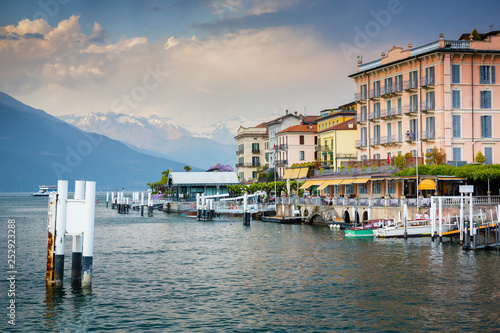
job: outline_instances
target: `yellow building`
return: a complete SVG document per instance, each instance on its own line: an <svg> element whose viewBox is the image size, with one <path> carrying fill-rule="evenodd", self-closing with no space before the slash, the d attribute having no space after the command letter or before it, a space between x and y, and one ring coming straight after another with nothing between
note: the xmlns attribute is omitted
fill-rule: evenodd
<svg viewBox="0 0 500 333"><path fill-rule="evenodd" d="M356 127L355 119L356 113L356 107L355 103L350 103L333 110L323 110L321 113L321 118L317 120L318 128L317 160L321 162L324 169L326 167L338 169L342 160L356 159L357 155L357 151L355 147ZM354 135L354 141L351 139Z"/></svg>

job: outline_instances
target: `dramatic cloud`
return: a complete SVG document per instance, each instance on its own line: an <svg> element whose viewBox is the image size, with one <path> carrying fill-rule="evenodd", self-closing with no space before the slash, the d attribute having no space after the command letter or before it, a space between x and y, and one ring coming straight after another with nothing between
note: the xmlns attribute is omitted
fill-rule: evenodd
<svg viewBox="0 0 500 333"><path fill-rule="evenodd" d="M322 44L311 31L283 27L258 30L242 30L229 34L202 39L167 36L161 41L150 42L146 37L123 38L115 42L110 42L104 29L96 21L90 35L83 33L77 16L72 16L52 28L42 19L34 21L24 20L16 26L0 27L0 36L25 36L16 40L5 37L0 40L0 67L5 68L0 79L0 89L27 103L44 109L53 114L60 114L116 111L147 115L154 114L192 123L203 123L242 116L249 118L258 118L287 109L301 113L318 114L321 109L334 107L350 101L353 89L346 77L350 73L342 54L337 50ZM226 6L237 8L238 1L227 1ZM346 97L341 100L333 100L333 94Z"/></svg>

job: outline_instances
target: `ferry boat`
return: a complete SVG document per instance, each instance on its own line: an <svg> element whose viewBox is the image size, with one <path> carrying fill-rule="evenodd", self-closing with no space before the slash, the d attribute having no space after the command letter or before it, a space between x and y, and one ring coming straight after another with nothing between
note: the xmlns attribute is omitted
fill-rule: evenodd
<svg viewBox="0 0 500 333"><path fill-rule="evenodd" d="M43 185L39 186L39 191L31 194L34 196L50 196L48 195L52 192L56 192L57 190L57 186L55 185Z"/></svg>
<svg viewBox="0 0 500 333"><path fill-rule="evenodd" d="M384 218L386 219L379 219L369 220L363 221L361 226L347 229L344 230L346 237L374 237L374 229L381 228L390 225L394 225L394 219Z"/></svg>

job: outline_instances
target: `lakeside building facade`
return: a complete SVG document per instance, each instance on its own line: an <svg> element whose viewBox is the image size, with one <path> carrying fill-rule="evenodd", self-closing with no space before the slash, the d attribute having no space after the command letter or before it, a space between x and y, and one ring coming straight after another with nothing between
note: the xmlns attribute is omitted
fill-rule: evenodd
<svg viewBox="0 0 500 333"><path fill-rule="evenodd" d="M342 161L351 160L356 160L357 156L357 151L355 145L357 134L357 127L355 118L352 116L348 120L340 122L334 126L318 131L319 140L316 148L317 152L317 160L321 162L321 168L331 168L335 170L339 170Z"/></svg>
<svg viewBox="0 0 500 333"><path fill-rule="evenodd" d="M264 124L260 124L255 127L246 127L240 126L235 137L237 141L237 149L236 153L238 160L236 166L239 178L241 182L256 180L258 177L258 168L268 163L269 154L268 129Z"/></svg>
<svg viewBox="0 0 500 333"><path fill-rule="evenodd" d="M451 164L474 163L477 152L481 151L486 159L486 164L500 163L500 119L500 87L496 79L496 68L500 63L500 30L482 35L480 40L473 40L471 35L467 40L463 34L460 40L445 40L441 33L439 40L413 49L411 43L406 50L395 46L386 54L382 52L381 59L364 64L358 61L358 72L351 75L356 84L356 92L358 136L356 143L359 161L393 159L399 152L403 155L409 152L421 162L425 159L425 154L435 147L445 152L447 162Z"/></svg>
<svg viewBox="0 0 500 333"><path fill-rule="evenodd" d="M299 125L291 126L277 133L276 137L278 144L276 148L277 163L276 165L278 178L283 178L286 169L294 164L309 162L316 160L317 153L315 148L318 143L317 130L317 125L307 125L301 124Z"/></svg>

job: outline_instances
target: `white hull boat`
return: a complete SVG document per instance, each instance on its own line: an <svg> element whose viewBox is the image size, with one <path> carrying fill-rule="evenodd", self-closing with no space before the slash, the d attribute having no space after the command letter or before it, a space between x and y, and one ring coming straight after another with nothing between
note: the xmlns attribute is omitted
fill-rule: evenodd
<svg viewBox="0 0 500 333"><path fill-rule="evenodd" d="M421 219L423 220L415 220L407 221L407 225L406 229L408 237L414 237L431 236L432 228L430 220ZM403 222L398 222L396 225L383 227L382 228L374 229L373 232L376 237L404 237L405 227ZM454 229L455 225L451 224L442 224L442 231L446 232ZM436 222L435 232L438 233L439 231L439 224Z"/></svg>

